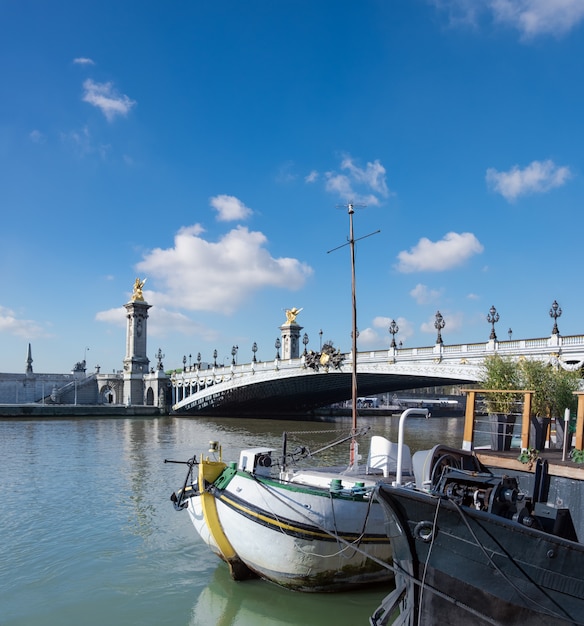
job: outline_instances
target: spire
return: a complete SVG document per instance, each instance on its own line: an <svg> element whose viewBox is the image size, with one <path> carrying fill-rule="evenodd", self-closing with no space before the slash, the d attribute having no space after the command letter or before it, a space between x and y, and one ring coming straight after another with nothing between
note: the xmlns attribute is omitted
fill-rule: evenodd
<svg viewBox="0 0 584 626"><path fill-rule="evenodd" d="M33 362L31 349L31 345L29 342L28 346L27 359L26 364L27 362L26 370L26 374L32 374L33 372L32 362Z"/></svg>

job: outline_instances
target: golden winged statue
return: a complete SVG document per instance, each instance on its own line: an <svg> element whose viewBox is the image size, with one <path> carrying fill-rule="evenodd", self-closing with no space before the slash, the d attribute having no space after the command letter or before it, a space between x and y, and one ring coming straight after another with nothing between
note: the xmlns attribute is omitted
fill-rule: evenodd
<svg viewBox="0 0 584 626"><path fill-rule="evenodd" d="M297 315L304 309L293 307L295 308L285 310L286 318L286 323L288 324L292 324L296 322L296 319Z"/></svg>
<svg viewBox="0 0 584 626"><path fill-rule="evenodd" d="M147 278L141 280L138 276L135 280L133 287L132 301L144 301L143 292L143 288Z"/></svg>

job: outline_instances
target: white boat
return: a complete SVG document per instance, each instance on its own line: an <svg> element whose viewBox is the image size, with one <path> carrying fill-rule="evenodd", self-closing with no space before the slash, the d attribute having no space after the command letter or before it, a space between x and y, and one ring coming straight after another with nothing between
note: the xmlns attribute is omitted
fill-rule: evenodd
<svg viewBox="0 0 584 626"><path fill-rule="evenodd" d="M186 509L198 533L214 553L228 563L234 578L241 579L255 575L289 588L306 591L332 591L388 580L393 576L387 566L392 558L390 543L384 528L384 512L372 495L376 482L390 474L397 461L395 445L381 437L372 437L371 451L362 473L359 468L357 414L356 359L352 358L352 430L343 441L350 441L349 465L343 468L300 469L292 466L284 444L281 454L270 448L261 447L242 450L238 462L227 464L222 460L218 443L213 442L210 455L191 459L185 485L171 496L177 510ZM349 204L353 307L352 355L357 354L353 219L354 207Z"/></svg>
<svg viewBox="0 0 584 626"><path fill-rule="evenodd" d="M275 451L266 447L241 450L239 463L228 464L208 458L190 462L189 476L185 488L172 496L177 510L186 509L197 532L214 553L229 564L233 578L240 580L256 575L286 587L304 591L334 591L364 584L389 580L391 573L385 565L391 561L391 547L384 528L384 514L380 505L370 496L381 475L336 471L332 469L289 470L282 467L272 476L272 465L275 460Z"/></svg>

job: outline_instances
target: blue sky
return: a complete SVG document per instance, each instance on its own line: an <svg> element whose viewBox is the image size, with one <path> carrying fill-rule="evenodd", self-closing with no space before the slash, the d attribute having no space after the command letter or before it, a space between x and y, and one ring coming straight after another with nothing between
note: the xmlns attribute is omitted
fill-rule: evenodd
<svg viewBox="0 0 584 626"><path fill-rule="evenodd" d="M261 360L272 359L285 308L303 308L297 319L317 349L320 333L343 350L350 350L350 260L348 247L327 253L348 240L349 222L344 203L366 205L355 213L355 237L382 230L356 244L359 350L389 347L388 323L395 318L404 347L431 345L435 342L434 316L439 309L444 318L444 343L488 341L490 327L485 318L493 304L501 316L496 328L499 339L541 337L551 333L550 305L556 299L563 311L558 323L562 335L583 333L580 252L584 187L584 2L580 0L268 0L204 2L200 0L57 2L3 0L0 6L0 62L3 96L0 101L0 260L0 372L24 372L27 344L32 343L35 372L67 372L86 355L89 369L120 370L125 351L125 310L135 277L146 278L145 297L151 305L148 346L150 361L161 347L166 368L180 366L184 355L210 360L215 348L220 362L230 362L232 345L239 346L239 361L249 361L254 340Z"/></svg>

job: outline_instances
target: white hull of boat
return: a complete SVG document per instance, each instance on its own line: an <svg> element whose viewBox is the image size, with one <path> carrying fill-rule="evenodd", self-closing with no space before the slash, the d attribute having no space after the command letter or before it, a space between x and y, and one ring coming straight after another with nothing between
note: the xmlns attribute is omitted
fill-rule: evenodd
<svg viewBox="0 0 584 626"><path fill-rule="evenodd" d="M197 532L213 552L230 563L230 559L219 544L228 545L227 551L258 576L286 587L304 591L330 591L391 580L392 574L384 564L391 563L392 555L385 529L385 516L379 503L370 500L367 494L356 493L350 489L355 480L345 480L343 490L332 493L329 487L305 484L307 480L329 484L332 479L324 473L305 474L295 477L303 483L282 481L241 471L230 470L229 481L220 487L208 484L205 496L193 495L187 499L190 518Z"/></svg>

